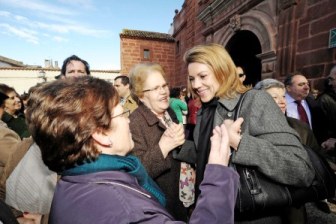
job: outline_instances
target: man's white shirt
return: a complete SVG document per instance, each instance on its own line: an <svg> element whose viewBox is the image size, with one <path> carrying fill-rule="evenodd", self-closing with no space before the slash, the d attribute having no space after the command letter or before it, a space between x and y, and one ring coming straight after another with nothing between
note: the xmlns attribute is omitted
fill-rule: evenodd
<svg viewBox="0 0 336 224"><path fill-rule="evenodd" d="M290 117L300 120L300 119L297 108L297 103L296 103L294 98L293 98L288 94L286 92L285 96L287 104L286 114L289 118ZM302 100L301 103L305 110L308 117L310 127L312 128L311 115L311 113L306 100Z"/></svg>

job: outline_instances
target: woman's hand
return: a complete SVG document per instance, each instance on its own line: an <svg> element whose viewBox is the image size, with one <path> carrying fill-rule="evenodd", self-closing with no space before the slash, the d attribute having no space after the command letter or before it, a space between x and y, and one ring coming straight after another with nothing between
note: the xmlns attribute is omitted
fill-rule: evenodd
<svg viewBox="0 0 336 224"><path fill-rule="evenodd" d="M229 140L229 136L225 125L223 123L220 127L216 126L213 130L213 134L211 138L210 137L211 144L211 148L208 161L209 164L217 164L227 166L229 162L231 152L230 151Z"/></svg>
<svg viewBox="0 0 336 224"><path fill-rule="evenodd" d="M21 217L17 218L18 223L21 224L40 224L41 222L42 215L38 214L24 213L23 212L23 217Z"/></svg>
<svg viewBox="0 0 336 224"><path fill-rule="evenodd" d="M224 123L227 129L229 137L229 142L231 147L236 150L238 149L239 144L241 140L241 126L244 120L241 116L240 118L239 118L235 121L227 119L228 120L224 120Z"/></svg>
<svg viewBox="0 0 336 224"><path fill-rule="evenodd" d="M160 142L159 140L159 145L164 156L164 158L166 158L170 151L177 147L181 145L185 142L185 138L183 125L181 124L172 123L166 130L161 137Z"/></svg>

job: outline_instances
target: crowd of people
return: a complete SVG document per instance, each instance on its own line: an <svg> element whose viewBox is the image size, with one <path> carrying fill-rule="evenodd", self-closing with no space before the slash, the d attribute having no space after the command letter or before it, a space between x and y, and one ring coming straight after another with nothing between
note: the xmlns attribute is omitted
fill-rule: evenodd
<svg viewBox="0 0 336 224"><path fill-rule="evenodd" d="M59 76L53 81L38 84L22 97L10 86L0 83L0 223L209 223L307 223L305 205L272 209L264 213L241 217L234 212L239 186L239 174L229 165L236 164L255 168L270 179L280 184L297 187L307 187L312 184L315 174L313 166L303 145L307 145L324 156L336 173L336 65L332 67L326 79L325 88L319 95L313 97L307 76L298 72L288 75L283 82L273 79L265 79L253 86L243 85L246 75L242 67L235 64L223 46L215 44L196 45L184 53L184 59L188 72L188 88L169 86L164 69L158 64L149 62L136 64L127 75L117 76L112 83L91 76L89 63L75 55L65 59ZM244 98L238 118L234 120L234 112L243 94ZM335 198L328 198L321 203L335 203Z"/></svg>

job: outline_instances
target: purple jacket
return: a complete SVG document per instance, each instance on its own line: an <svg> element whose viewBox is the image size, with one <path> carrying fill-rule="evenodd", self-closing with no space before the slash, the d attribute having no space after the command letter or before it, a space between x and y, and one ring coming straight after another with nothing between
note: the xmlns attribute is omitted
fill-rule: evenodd
<svg viewBox="0 0 336 224"><path fill-rule="evenodd" d="M100 172L75 176L63 176L58 183L55 192L52 204L49 223L54 224L90 224L95 223L99 224L106 223L148 223L152 224L169 223L184 223L179 221L174 221L172 216L154 199L145 190L139 186L135 177L123 172L115 171ZM238 174L230 168L219 165L207 165L205 172L205 178L200 186L201 192L195 209L190 219L189 223L211 224L218 223L234 223L234 207L237 193L239 178Z"/></svg>

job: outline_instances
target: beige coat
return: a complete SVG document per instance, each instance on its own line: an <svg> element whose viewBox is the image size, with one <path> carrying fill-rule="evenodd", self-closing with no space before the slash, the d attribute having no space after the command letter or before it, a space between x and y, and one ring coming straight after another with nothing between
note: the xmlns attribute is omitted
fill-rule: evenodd
<svg viewBox="0 0 336 224"><path fill-rule="evenodd" d="M130 110L131 114L138 106L138 105L135 99L130 95L126 98L124 105L123 103L123 110L125 111Z"/></svg>
<svg viewBox="0 0 336 224"><path fill-rule="evenodd" d="M1 119L0 122L0 178L1 176L4 168L10 155L13 153L16 148L15 147L21 140L19 136L13 131L7 127L6 123L4 123Z"/></svg>
<svg viewBox="0 0 336 224"><path fill-rule="evenodd" d="M15 133L19 138L19 142L13 142L10 148L12 152L8 157L6 164L0 177L0 199L4 201L5 200L6 192L6 181L7 179L20 161L28 150L30 146L33 142L32 138L28 138L21 141L20 137ZM21 212L14 209L12 209L13 212L16 217L21 215ZM1 138L0 142L2 142Z"/></svg>

